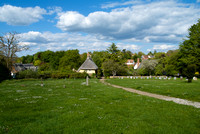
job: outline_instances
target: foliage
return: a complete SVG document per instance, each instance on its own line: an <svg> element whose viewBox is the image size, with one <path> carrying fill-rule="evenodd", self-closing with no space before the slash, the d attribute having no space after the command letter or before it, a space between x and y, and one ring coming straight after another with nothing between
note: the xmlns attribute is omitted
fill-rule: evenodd
<svg viewBox="0 0 200 134"><path fill-rule="evenodd" d="M193 78L195 74L196 66L195 64L190 64L192 65L188 65L186 70L184 71L186 71L186 75L188 79L188 83L191 83Z"/></svg>
<svg viewBox="0 0 200 134"><path fill-rule="evenodd" d="M36 78L34 79L39 78L39 75L37 71L29 70L23 70L25 71L21 71L16 74L16 78L19 79L33 78Z"/></svg>
<svg viewBox="0 0 200 134"><path fill-rule="evenodd" d="M34 56L32 55L26 55L28 56L23 56L21 57L21 61L23 64L32 63L33 63Z"/></svg>
<svg viewBox="0 0 200 134"><path fill-rule="evenodd" d="M37 60L34 62L34 66L40 66L42 62L41 60Z"/></svg>
<svg viewBox="0 0 200 134"><path fill-rule="evenodd" d="M2 81L10 78L10 72L6 65L6 62L4 58L2 57L4 56L0 56L0 83Z"/></svg>
<svg viewBox="0 0 200 134"><path fill-rule="evenodd" d="M158 63L157 60L143 60L141 68L144 68L148 74L148 75L152 75L154 72L155 68Z"/></svg>
<svg viewBox="0 0 200 134"><path fill-rule="evenodd" d="M16 33L17 32L9 32L2 36L0 36L0 51L5 57L6 65L8 69L9 67L9 70L12 70L12 64L16 56L16 53L21 51L23 50L27 50L28 48L28 46L27 45L23 45L23 46L19 44L18 38L19 38Z"/></svg>
<svg viewBox="0 0 200 134"><path fill-rule="evenodd" d="M112 43L112 44L107 50L109 53L114 54L118 53L120 51L115 44L116 43Z"/></svg>
<svg viewBox="0 0 200 134"><path fill-rule="evenodd" d="M198 20L198 23L193 25L189 28L189 34L188 39L187 39L181 44L179 50L180 48L179 56L180 54L179 65L180 71L182 72L189 66L187 65L195 64L196 66L197 71L200 72L200 37L200 20Z"/></svg>
<svg viewBox="0 0 200 134"><path fill-rule="evenodd" d="M79 50L75 49L77 50L70 50L66 51L65 55L60 59L59 68L61 70L62 70L66 67L70 69L78 69L80 67L81 63L81 58L79 54Z"/></svg>
<svg viewBox="0 0 200 134"><path fill-rule="evenodd" d="M110 74L114 75L112 76L116 76L116 75L120 68L119 66L120 66L118 63L111 59L109 60L108 60L104 62L103 63L103 68L105 77L106 76Z"/></svg>

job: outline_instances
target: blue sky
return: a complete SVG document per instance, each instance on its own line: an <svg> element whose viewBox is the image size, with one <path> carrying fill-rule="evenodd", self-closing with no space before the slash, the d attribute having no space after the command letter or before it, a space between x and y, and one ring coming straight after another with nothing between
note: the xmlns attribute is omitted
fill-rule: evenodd
<svg viewBox="0 0 200 134"><path fill-rule="evenodd" d="M75 0L71 1L65 0L0 0L0 32L5 33L15 31L19 34L20 38L19 38L21 46L25 44L30 46L30 50L18 53L18 56L33 54L39 51L51 50L54 51L74 49L79 49L80 53L91 51L97 51L106 50L113 42L117 45L119 49L126 49L135 52L141 51L145 53L155 50L165 52L169 50L177 49L179 45L187 35L189 27L197 22L200 17L200 0L119 0Z"/></svg>

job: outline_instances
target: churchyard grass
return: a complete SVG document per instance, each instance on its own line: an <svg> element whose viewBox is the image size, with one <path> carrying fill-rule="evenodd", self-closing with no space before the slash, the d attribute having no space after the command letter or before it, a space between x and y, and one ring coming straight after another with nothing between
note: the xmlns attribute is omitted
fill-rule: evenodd
<svg viewBox="0 0 200 134"><path fill-rule="evenodd" d="M125 87L133 88L139 90L154 93L169 96L185 99L189 100L194 101L200 102L200 80L195 81L194 79L192 82L193 83L188 83L185 79L181 80L178 77L176 80L172 79L171 80L167 80L161 79L163 80L152 78L154 79L143 79L137 78L139 79L133 79L126 78L122 79L111 79L107 80L107 82Z"/></svg>
<svg viewBox="0 0 200 134"><path fill-rule="evenodd" d="M85 79L64 79L60 80L52 79L48 80L44 80L44 85L42 88L40 80L11 80L0 83L0 133L25 134L50 133L54 134L65 133L75 134L88 133L97 133L104 134L118 133L143 134L150 133L167 134L172 133L189 134L196 134L200 132L200 109L189 106L181 105L173 103L135 94L100 83L98 79L89 79L89 86L85 86ZM120 83L133 80L108 80L114 83L118 81ZM138 79L137 82L141 82Z"/></svg>

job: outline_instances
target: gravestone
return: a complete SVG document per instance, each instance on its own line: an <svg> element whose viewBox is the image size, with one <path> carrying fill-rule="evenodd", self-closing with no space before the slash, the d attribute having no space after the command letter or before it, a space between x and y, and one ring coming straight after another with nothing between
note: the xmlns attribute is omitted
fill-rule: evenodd
<svg viewBox="0 0 200 134"><path fill-rule="evenodd" d="M197 80L197 77L193 77L193 80Z"/></svg>
<svg viewBox="0 0 200 134"><path fill-rule="evenodd" d="M134 77L130 76L131 79Z"/></svg>
<svg viewBox="0 0 200 134"><path fill-rule="evenodd" d="M174 80L176 80L176 77L174 77Z"/></svg>
<svg viewBox="0 0 200 134"><path fill-rule="evenodd" d="M87 75L86 79L86 83L87 87L89 84L88 78L89 79Z"/></svg>
<svg viewBox="0 0 200 134"><path fill-rule="evenodd" d="M180 79L183 80L183 78L184 77L180 76Z"/></svg>

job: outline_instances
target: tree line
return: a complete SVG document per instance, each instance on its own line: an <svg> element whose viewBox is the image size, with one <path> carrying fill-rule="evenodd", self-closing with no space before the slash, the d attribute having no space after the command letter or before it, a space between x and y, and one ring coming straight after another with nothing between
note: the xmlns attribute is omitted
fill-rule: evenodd
<svg viewBox="0 0 200 134"><path fill-rule="evenodd" d="M154 56L151 59L142 61L140 56L145 55L143 52L133 53L127 49L119 50L113 42L105 51L98 51L90 52L91 56L93 60L99 68L97 72L97 77L105 76L105 77L113 75L113 76L118 75L162 75L175 76L180 75L188 77L190 82L195 73L198 77L200 70L200 20L198 20L198 23L191 26L188 31L189 33L186 39L180 44L179 49L175 50L170 50L166 53L162 52L149 52L148 55ZM49 71L53 72L58 71L60 72L73 71L77 70L85 60L87 57L87 53L79 54L79 50L75 49L76 50L58 51L54 52L49 50L42 52L37 52L36 54L24 56L20 57L21 58L16 57L16 52L24 50L28 48L27 46L23 46L19 45L17 38L16 33L9 33L3 36L0 36L0 72L5 72L8 74L12 68L13 62L26 64L27 63L32 63L36 66L39 66L39 71L42 72ZM129 67L124 63L129 59L133 59L136 63L138 58L143 63L140 69L134 70L133 67ZM0 79L8 78L1 73Z"/></svg>

